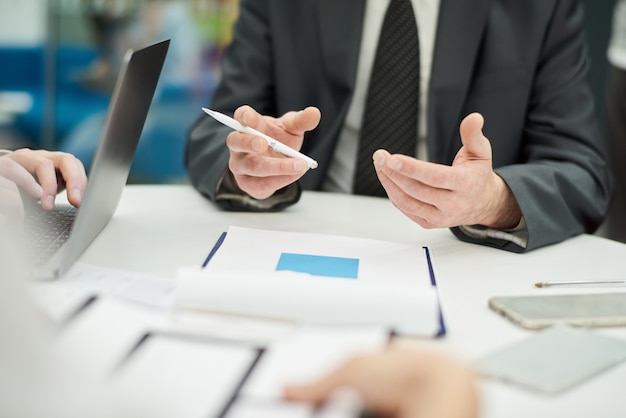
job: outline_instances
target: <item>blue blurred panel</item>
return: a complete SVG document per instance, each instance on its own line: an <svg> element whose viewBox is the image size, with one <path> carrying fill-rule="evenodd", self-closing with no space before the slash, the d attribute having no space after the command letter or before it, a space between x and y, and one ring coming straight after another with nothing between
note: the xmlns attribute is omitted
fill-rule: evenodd
<svg viewBox="0 0 626 418"><path fill-rule="evenodd" d="M78 82L77 75L95 59L95 53L92 49L70 46L60 46L55 55L54 116L53 139L63 138L86 118L107 108L109 100L107 94L87 89ZM47 63L45 57L45 46L23 48L0 48L0 90L27 92L32 99L32 107L26 112L17 116L13 128L29 141L28 146L39 147L45 121L47 96L45 74Z"/></svg>
<svg viewBox="0 0 626 418"><path fill-rule="evenodd" d="M178 183L187 181L187 174L184 165L184 156L187 133L193 123L201 114L200 107L207 103L215 87L215 82L205 84L201 92L188 86L163 86L153 100L141 137L129 177L129 182L140 183ZM88 117L72 130L60 145L61 150L72 153L83 162L88 170L105 123L106 111L102 111Z"/></svg>

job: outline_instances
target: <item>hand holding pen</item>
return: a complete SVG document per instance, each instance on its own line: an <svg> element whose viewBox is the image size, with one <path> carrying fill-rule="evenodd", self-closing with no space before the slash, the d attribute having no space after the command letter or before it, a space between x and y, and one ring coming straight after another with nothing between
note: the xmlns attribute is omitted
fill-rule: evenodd
<svg viewBox="0 0 626 418"><path fill-rule="evenodd" d="M317 167L317 162L297 151L302 145L305 132L313 130L319 123L321 115L317 108L309 107L299 112L289 112L279 118L262 116L249 106L242 106L235 111L234 121L222 114L211 112L213 117L236 130L227 136L227 145L230 151L229 167L237 184L244 192L257 199L264 199L271 196L278 190L298 180L308 169ZM284 158L286 153L291 158Z"/></svg>

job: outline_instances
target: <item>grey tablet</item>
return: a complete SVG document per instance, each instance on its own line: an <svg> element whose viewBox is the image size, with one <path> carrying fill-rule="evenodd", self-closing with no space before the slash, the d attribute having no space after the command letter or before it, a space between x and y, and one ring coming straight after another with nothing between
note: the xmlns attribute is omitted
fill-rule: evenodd
<svg viewBox="0 0 626 418"><path fill-rule="evenodd" d="M477 362L475 366L482 375L536 391L547 393L557 393L570 388L621 362L626 359L626 341L601 335L596 330L575 328L563 325L558 325L540 331L527 338L489 354Z"/></svg>

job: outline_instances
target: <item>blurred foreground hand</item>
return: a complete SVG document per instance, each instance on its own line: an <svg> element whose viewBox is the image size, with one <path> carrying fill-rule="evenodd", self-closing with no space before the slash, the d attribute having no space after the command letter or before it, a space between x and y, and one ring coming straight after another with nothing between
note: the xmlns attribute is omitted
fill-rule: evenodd
<svg viewBox="0 0 626 418"><path fill-rule="evenodd" d="M355 357L328 375L315 382L303 385L292 385L285 388L284 395L286 400L312 403L318 405L323 404L337 389L352 388L360 395L366 409L378 416L400 418L476 418L478 414L478 399L472 371L466 367L432 352L401 348L390 348L378 354Z"/></svg>

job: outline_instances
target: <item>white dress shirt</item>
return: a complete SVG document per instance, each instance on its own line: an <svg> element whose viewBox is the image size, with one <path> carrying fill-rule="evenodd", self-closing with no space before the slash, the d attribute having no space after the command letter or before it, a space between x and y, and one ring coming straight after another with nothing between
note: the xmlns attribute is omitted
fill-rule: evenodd
<svg viewBox="0 0 626 418"><path fill-rule="evenodd" d="M612 65L621 69L626 70L626 0L619 0L615 7L613 18L612 34L608 51L608 57L609 61Z"/></svg>

